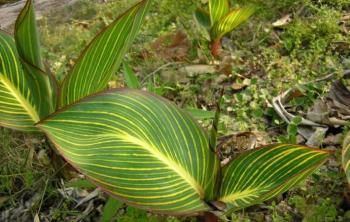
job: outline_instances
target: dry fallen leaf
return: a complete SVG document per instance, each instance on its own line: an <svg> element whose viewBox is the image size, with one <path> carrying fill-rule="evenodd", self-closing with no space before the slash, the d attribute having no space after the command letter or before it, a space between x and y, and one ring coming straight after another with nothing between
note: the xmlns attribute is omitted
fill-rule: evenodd
<svg viewBox="0 0 350 222"><path fill-rule="evenodd" d="M292 14L288 14L284 16L273 23L272 24L273 27L280 27L284 26L288 24L292 21Z"/></svg>
<svg viewBox="0 0 350 222"><path fill-rule="evenodd" d="M35 214L34 218L34 222L40 222L40 219L38 214L39 213Z"/></svg>
<svg viewBox="0 0 350 222"><path fill-rule="evenodd" d="M9 198L10 197L4 196L0 196L0 208L5 202L6 204L6 202Z"/></svg>

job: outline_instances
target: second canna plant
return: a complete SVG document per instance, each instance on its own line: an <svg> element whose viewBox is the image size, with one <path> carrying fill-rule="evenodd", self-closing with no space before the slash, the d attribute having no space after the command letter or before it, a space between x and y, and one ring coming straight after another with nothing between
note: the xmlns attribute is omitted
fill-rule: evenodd
<svg viewBox="0 0 350 222"><path fill-rule="evenodd" d="M256 204L276 196L288 190L311 174L323 164L329 156L328 152L298 145L282 144L270 145L246 152L221 167L217 149L209 144L209 136L189 114L165 99L150 93L137 89L107 89L108 83L121 64L124 56L140 27L151 4L151 0L143 0L128 10L98 34L86 47L62 82L59 82L45 71L40 50L32 0L28 0L16 21L14 37L4 32L0 32L0 126L30 133L44 133L64 159L108 194L131 205L155 212L174 215L192 215L210 211L221 215ZM215 21L220 15L212 15Z"/></svg>
<svg viewBox="0 0 350 222"><path fill-rule="evenodd" d="M235 8L231 9L229 0L209 0L209 11L201 8L197 8L195 12L195 17L198 23L205 28L209 32L211 44L210 42L211 51L212 55L216 57L220 54L221 45L221 41L224 36L232 31L240 25L246 21L253 15L256 10L256 7L251 5L240 8Z"/></svg>
<svg viewBox="0 0 350 222"><path fill-rule="evenodd" d="M342 163L343 169L345 173L345 174L350 188L350 133L348 132L345 137L343 144L342 153Z"/></svg>

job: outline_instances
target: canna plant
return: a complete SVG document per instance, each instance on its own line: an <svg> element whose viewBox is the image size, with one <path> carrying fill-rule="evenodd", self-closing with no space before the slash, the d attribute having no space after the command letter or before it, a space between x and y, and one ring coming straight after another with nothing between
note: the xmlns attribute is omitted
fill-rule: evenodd
<svg viewBox="0 0 350 222"><path fill-rule="evenodd" d="M1 126L30 133L44 133L64 159L107 193L133 206L164 214L183 215L199 214L208 211L217 211L220 215L250 206L279 195L303 180L325 162L329 154L325 151L313 149L298 145L282 144L270 145L244 153L222 167L218 155L218 151L204 129L185 111L165 99L139 89L140 85L135 80L135 75L127 79L134 89L107 89L108 82L122 62L123 58L141 25L151 4L151 0L143 0L128 10L98 34L83 51L72 69L60 84L53 77L45 72L41 56L32 0L28 0L16 22L14 37L4 32L0 32L0 122ZM126 66L126 71L132 74L132 70Z"/></svg>
<svg viewBox="0 0 350 222"><path fill-rule="evenodd" d="M221 40L223 36L224 36L236 28L241 24L248 20L249 17L253 15L256 9L254 6L248 6L241 8L230 9L230 5L229 0L209 0L209 12L201 8L197 8L195 12L195 17L198 23L202 26L207 29L210 35L211 47L211 52L213 56L218 56L220 52L221 46Z"/></svg>
<svg viewBox="0 0 350 222"><path fill-rule="evenodd" d="M350 132L348 132L345 137L344 142L343 140L342 155L342 164L347 180L347 181L350 186Z"/></svg>

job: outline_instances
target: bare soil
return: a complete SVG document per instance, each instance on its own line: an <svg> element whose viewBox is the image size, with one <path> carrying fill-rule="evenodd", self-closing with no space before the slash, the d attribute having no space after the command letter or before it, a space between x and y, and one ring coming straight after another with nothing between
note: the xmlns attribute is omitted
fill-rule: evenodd
<svg viewBox="0 0 350 222"><path fill-rule="evenodd" d="M16 19L18 14L23 7L25 3L25 0L21 0L14 3L5 4L1 6L0 7L0 29L4 30L8 32L12 32L12 27L15 22ZM77 1L75 0L36 0L35 3L36 13L37 19L40 19L41 17L44 13L48 13L50 10L59 8L73 3Z"/></svg>

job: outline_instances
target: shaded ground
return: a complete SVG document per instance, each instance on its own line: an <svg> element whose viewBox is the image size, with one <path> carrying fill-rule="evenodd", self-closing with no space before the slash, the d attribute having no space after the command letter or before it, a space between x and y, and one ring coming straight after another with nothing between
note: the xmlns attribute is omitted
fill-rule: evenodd
<svg viewBox="0 0 350 222"><path fill-rule="evenodd" d="M23 7L26 1L24 0L19 0L21 1L16 1L13 3L3 4L5 5L0 6L0 22L1 20L0 28L7 31L11 32L12 30L12 26L14 23L18 14ZM53 0L37 0L36 3L36 12L37 18L39 18L40 19L43 13L47 13L53 9L57 10L58 9L62 7L66 7L68 5L72 4L77 0L59 0L61 1Z"/></svg>

